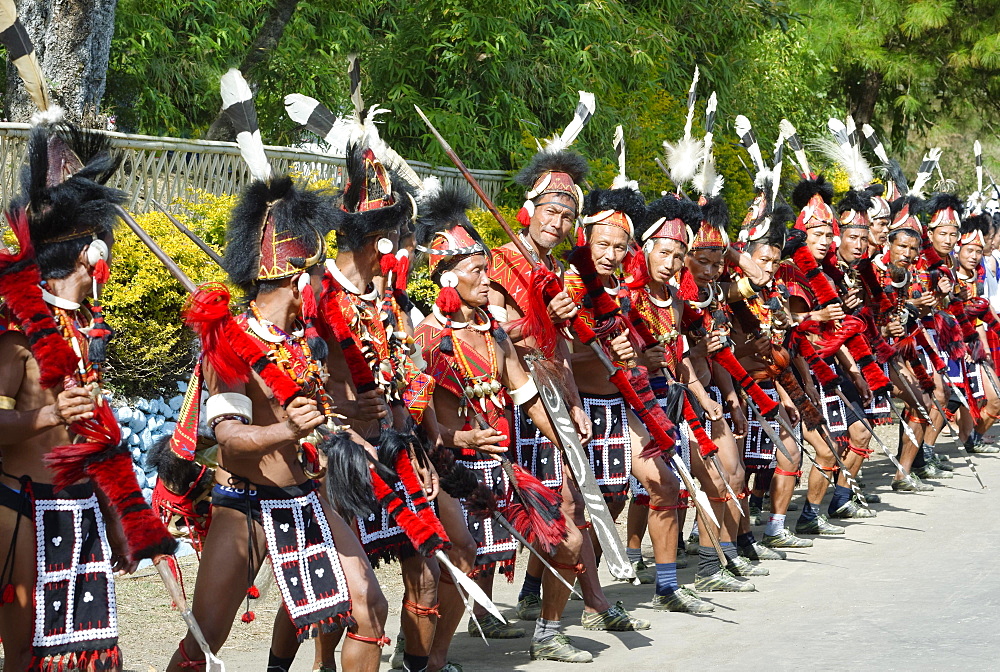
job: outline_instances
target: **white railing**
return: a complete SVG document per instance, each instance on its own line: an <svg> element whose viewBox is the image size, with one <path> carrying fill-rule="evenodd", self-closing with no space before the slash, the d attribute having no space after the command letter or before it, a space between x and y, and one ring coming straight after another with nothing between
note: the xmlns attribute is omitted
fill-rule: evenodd
<svg viewBox="0 0 1000 672"><path fill-rule="evenodd" d="M145 212L153 208L152 199L167 205L176 199L195 200L200 191L219 196L239 192L251 179L235 143L209 141L108 132L114 147L123 154L123 163L111 184L129 194L128 209L137 212ZM335 187L343 187L344 158L288 147L267 146L265 150L276 173L288 171L322 180L330 179ZM29 125L21 123L0 122L0 201L4 206L20 191L19 174L24 161ZM413 160L410 164L421 177L435 175L447 186L466 182L454 167L439 167ZM495 200L509 178L504 171L471 170L491 199Z"/></svg>

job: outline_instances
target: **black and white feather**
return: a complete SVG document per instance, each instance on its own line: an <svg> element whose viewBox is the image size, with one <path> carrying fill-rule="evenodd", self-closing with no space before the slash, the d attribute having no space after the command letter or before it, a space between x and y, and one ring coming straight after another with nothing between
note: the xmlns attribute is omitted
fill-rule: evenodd
<svg viewBox="0 0 1000 672"><path fill-rule="evenodd" d="M669 177L679 189L694 179L704 155L702 140L691 137L691 132L696 99L696 89L699 78L699 71L696 67L689 93L687 103L687 112L683 137L674 144L664 140L663 144Z"/></svg>
<svg viewBox="0 0 1000 672"><path fill-rule="evenodd" d="M240 70L233 68L221 77L220 90L223 103L223 111L236 131L236 141L252 176L256 179L266 181L271 177L271 167L264 150L252 93Z"/></svg>
<svg viewBox="0 0 1000 672"><path fill-rule="evenodd" d="M349 94L354 110L356 123L361 124L363 121L362 116L364 112L364 105L361 90L361 80L360 63L358 54L348 54L348 62Z"/></svg>
<svg viewBox="0 0 1000 672"><path fill-rule="evenodd" d="M0 0L0 41L7 50L10 61L16 68L25 88L38 110L31 118L32 125L45 124L52 125L61 121L64 116L63 109L52 103L45 78L40 66L34 46L18 14L14 0Z"/></svg>
<svg viewBox="0 0 1000 672"><path fill-rule="evenodd" d="M695 185L698 191L707 198L714 197L720 193L724 185L724 178L717 171L712 149L714 137L713 131L717 106L717 94L713 91L707 102L705 124L706 132L703 141L701 168L695 178Z"/></svg>
<svg viewBox="0 0 1000 672"><path fill-rule="evenodd" d="M796 160L799 173L803 177L807 177L812 173L809 165L804 147L795 127L786 119L782 119L779 124L779 131L785 138L788 145L792 150Z"/></svg>
<svg viewBox="0 0 1000 672"><path fill-rule="evenodd" d="M596 101L593 93L583 91L579 91L580 100L574 112L573 118L561 134L546 141L542 149L548 152L555 153L566 150L575 140L594 114L596 107Z"/></svg>
<svg viewBox="0 0 1000 672"><path fill-rule="evenodd" d="M336 138L335 129L337 118L327 107L314 98L302 94L294 93L285 96L284 100L286 113L292 120L304 127L329 145L334 146Z"/></svg>
<svg viewBox="0 0 1000 672"><path fill-rule="evenodd" d="M907 195L923 198L923 191L933 174L935 167L940 159L942 152L940 148L931 148L924 156L920 165L912 187L908 190Z"/></svg>
<svg viewBox="0 0 1000 672"><path fill-rule="evenodd" d="M770 178L770 172L764 162L758 142L748 118L743 115L737 115L735 122L735 130L742 146L746 149L749 154L754 165L755 172L754 183L757 188L762 188Z"/></svg>

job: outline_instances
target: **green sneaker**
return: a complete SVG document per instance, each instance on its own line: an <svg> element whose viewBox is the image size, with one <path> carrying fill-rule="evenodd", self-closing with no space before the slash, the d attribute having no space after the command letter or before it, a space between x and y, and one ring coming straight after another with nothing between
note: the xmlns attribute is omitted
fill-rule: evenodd
<svg viewBox="0 0 1000 672"><path fill-rule="evenodd" d="M580 649L572 645L567 635L557 634L543 641L532 641L530 647L530 659L535 660L548 660L571 663L587 663L592 662L593 658L591 653Z"/></svg>
<svg viewBox="0 0 1000 672"><path fill-rule="evenodd" d="M526 633L524 629L503 623L492 614L487 614L477 620L484 636L488 639L512 639L524 637ZM475 637L479 637L479 632L474 621L470 618L467 625L469 635Z"/></svg>
<svg viewBox="0 0 1000 672"><path fill-rule="evenodd" d="M396 638L394 651L390 659L390 669L396 670L399 669L403 669L404 664L403 660L405 645L405 639L403 634L401 631Z"/></svg>
<svg viewBox="0 0 1000 672"><path fill-rule="evenodd" d="M752 561L775 560L785 560L787 555L780 551L773 550L760 542L754 541L753 545L742 546L738 546L738 554Z"/></svg>
<svg viewBox="0 0 1000 672"><path fill-rule="evenodd" d="M541 609L541 601L539 595L531 594L527 594L523 599L519 600L515 608L515 615L519 620L530 621L534 621L539 618Z"/></svg>
<svg viewBox="0 0 1000 672"><path fill-rule="evenodd" d="M761 566L754 565L744 557L738 555L734 558L728 561L727 569L737 577L769 576L769 570Z"/></svg>
<svg viewBox="0 0 1000 672"><path fill-rule="evenodd" d="M760 525L762 521L763 512L761 507L751 506L750 505L749 512L750 525Z"/></svg>
<svg viewBox="0 0 1000 672"><path fill-rule="evenodd" d="M966 447L967 452L977 454L993 454L1000 453L1000 446L985 444L980 444L978 445L970 445Z"/></svg>
<svg viewBox="0 0 1000 672"><path fill-rule="evenodd" d="M954 465L951 464L945 461L941 455L934 453L931 463L936 467L941 470L950 472L954 471Z"/></svg>
<svg viewBox="0 0 1000 672"><path fill-rule="evenodd" d="M852 499L843 504L835 511L829 513L829 518L840 519L853 519L872 518L876 517L876 512L869 508L863 507Z"/></svg>
<svg viewBox="0 0 1000 672"><path fill-rule="evenodd" d="M640 585L649 585L655 583L655 567L647 566L643 559L633 563L632 564L633 568L639 581ZM630 580L621 579L628 582Z"/></svg>
<svg viewBox="0 0 1000 672"><path fill-rule="evenodd" d="M806 548L814 545L812 540L795 537L787 528L783 528L777 535L764 535L762 542L763 545L769 548Z"/></svg>
<svg viewBox="0 0 1000 672"><path fill-rule="evenodd" d="M803 521L800 517L796 524L795 529L795 534L805 534L825 536L840 535L845 533L844 528L829 523L824 515L820 514L811 521Z"/></svg>
<svg viewBox="0 0 1000 672"><path fill-rule="evenodd" d="M623 602L619 601L606 610L598 613L583 612L581 619L581 624L586 630L627 631L647 630L652 626L650 621L630 616L623 606Z"/></svg>
<svg viewBox="0 0 1000 672"><path fill-rule="evenodd" d="M901 492L929 492L934 490L934 486L927 483L922 482L915 474L911 473L908 478L892 480L891 487L894 491Z"/></svg>
<svg viewBox="0 0 1000 672"><path fill-rule="evenodd" d="M695 589L700 592L756 592L754 584L736 577L727 569L724 568L711 575L707 576L700 576L696 575L695 582Z"/></svg>
<svg viewBox="0 0 1000 672"><path fill-rule="evenodd" d="M652 603L654 610L697 614L714 612L714 606L698 597L694 592L682 587L665 596L654 595Z"/></svg>

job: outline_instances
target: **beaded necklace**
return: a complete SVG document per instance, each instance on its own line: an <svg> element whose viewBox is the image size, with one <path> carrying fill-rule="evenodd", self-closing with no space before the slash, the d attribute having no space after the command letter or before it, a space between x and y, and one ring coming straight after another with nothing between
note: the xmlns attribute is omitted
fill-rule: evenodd
<svg viewBox="0 0 1000 672"><path fill-rule="evenodd" d="M263 339L268 345L267 357L303 389L304 394L318 400L325 415L330 418L333 414L333 404L325 390L326 367L312 356L306 337L285 332L270 321L263 317L255 301L251 301L249 307L254 319L273 338Z"/></svg>
<svg viewBox="0 0 1000 672"><path fill-rule="evenodd" d="M460 404L459 415L468 416L468 404L477 401L481 412L487 413L486 399L492 403L496 412L503 413L504 408L497 396L503 388L499 380L499 366L494 339L486 334L490 326L489 316L481 309L477 309L472 321L465 323L452 322L452 330L468 329L483 333L487 351L485 364L480 357L474 363L466 349L472 347L458 338L453 339L454 356L453 361L464 387L467 403ZM478 353L473 347L471 351ZM474 318L479 318L478 324Z"/></svg>
<svg viewBox="0 0 1000 672"><path fill-rule="evenodd" d="M62 337L70 344L78 358L78 367L75 375L77 384L82 386L91 383L100 383L102 378L100 368L92 365L87 355L89 348L89 340L80 327L78 322L79 308L72 310L49 303L52 311L57 321Z"/></svg>

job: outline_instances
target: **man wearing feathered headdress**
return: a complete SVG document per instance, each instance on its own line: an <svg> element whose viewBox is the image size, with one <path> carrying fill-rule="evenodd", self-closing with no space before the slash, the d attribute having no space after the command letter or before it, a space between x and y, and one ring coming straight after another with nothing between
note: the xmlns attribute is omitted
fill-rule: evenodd
<svg viewBox="0 0 1000 672"><path fill-rule="evenodd" d="M273 176L256 125L249 88L238 71L230 70L221 80L224 109L239 131L238 142L254 178L234 208L227 230L224 264L231 283L242 291L247 308L235 319L229 315L229 291L223 285L203 286L192 298L184 317L203 341L201 368L210 394L204 407L205 423L219 442L219 462L213 492L213 516L204 547L192 609L213 654L224 644L240 605L246 600L243 622L255 620L249 601L260 596L253 582L265 556L270 555L287 618L277 619L267 666L287 671L301 641L331 632L349 631L341 657L344 668L376 670L383 636L386 603L354 532L317 490L326 467L319 454L329 442L341 441L339 452L329 451L330 481L341 485L341 500L353 498L362 508L373 506L363 448L341 432L327 386L327 345L317 330L316 298L321 290L328 231L339 229L342 216L332 194L305 190L286 176ZM204 665L197 638L189 632L172 657L170 671ZM361 462L353 484L347 484L337 458L352 445ZM201 387L196 376L189 385Z"/></svg>
<svg viewBox="0 0 1000 672"><path fill-rule="evenodd" d="M52 104L33 49L15 12L3 11L6 25L0 35L38 108L27 141L27 162L22 171L22 193L8 203L7 220L15 235L17 251L0 250L0 322L7 327L0 334L0 450L4 467L0 476L0 541L5 559L0 574L0 627L6 668L22 670L63 669L121 669L113 573L134 571L140 561L174 553L176 543L144 500L120 428L102 388L111 332L99 303L100 287L108 281L119 208L127 195L106 185L119 166L106 136L62 123L62 111Z"/></svg>
<svg viewBox="0 0 1000 672"><path fill-rule="evenodd" d="M432 280L441 287L431 313L417 328L415 336L431 375L438 381L433 399L445 446L459 466L469 469L495 503L488 505L494 515L479 509L484 505L480 497L466 496L462 504L467 525L477 544L475 572L484 590L490 594L495 571L512 576L517 541L494 516L503 516L536 545L545 545L557 566L574 566L578 560L578 546L565 545L566 521L560 510L560 497L530 475L499 457L508 451L511 435L508 408L517 406L550 442L557 438L534 385L498 320L489 312L490 279L488 272L491 254L466 216L472 204L470 195L453 189L441 189L420 200L421 215L417 227L417 248L427 260ZM458 595L451 595L449 604L442 603L442 627L454 629L463 611ZM484 636L496 636L516 630L485 613L477 613ZM540 630L547 634L546 645L563 644L565 639L551 623L559 618L543 611ZM591 654L580 651L571 662L588 662ZM524 496L525 489L531 489L542 498ZM540 657L533 640L532 658ZM444 662L435 660L431 663L438 667Z"/></svg>

